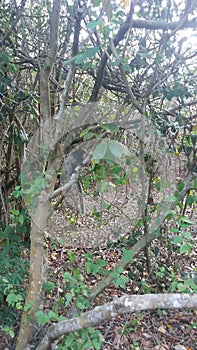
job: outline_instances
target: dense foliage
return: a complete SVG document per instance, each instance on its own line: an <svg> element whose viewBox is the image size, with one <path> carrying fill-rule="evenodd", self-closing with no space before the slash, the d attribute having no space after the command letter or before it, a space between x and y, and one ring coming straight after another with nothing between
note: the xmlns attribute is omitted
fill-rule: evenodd
<svg viewBox="0 0 197 350"><path fill-rule="evenodd" d="M120 1L114 0L64 1L3 0L1 4L0 33L0 88L1 160L0 177L1 181L0 196L0 309L3 329L12 336L14 327L24 305L27 276L29 247L31 241L30 278L34 278L31 270L33 257L36 253L36 242L41 242L42 249L37 251L41 261L46 242L35 235L45 232L52 210L38 218L44 201L41 197L44 191L48 192L47 202L52 209L60 207L63 200L55 197L61 170L63 155L76 146L91 151L81 176L84 191L89 201L89 214L94 222L98 243L101 231L110 228L114 239L105 240L108 249L114 248L121 252L122 261L116 263L116 270L105 271L106 261L94 258L94 250L84 255L85 266L82 271L75 266L76 256L68 250L68 266L62 277L62 288L65 300L64 307L69 309L72 303L81 311L90 309L90 301L111 283L125 290L132 279L136 281L136 289L142 293L165 292L196 292L196 269L190 273L184 272L179 281L176 276L177 266L173 265L171 270L160 261L158 248L154 241L162 235L160 242L169 255L175 253L190 257L195 248L197 169L196 161L197 141L196 117L197 113L197 42L197 4L195 0L156 0ZM27 295L24 318L30 318L32 325L63 320L61 298L56 301L47 316L36 302L34 310ZM76 343L76 348L101 347L102 339L101 334L90 327L80 333L73 333L64 338L62 348L71 348ZM118 196L123 188L129 198L135 217L121 205L108 198L108 193ZM89 291L83 278L89 273L104 281ZM45 292L50 294L57 288L55 281L47 282L42 278L37 285L44 285ZM171 186L170 181L173 185L164 214L160 209L164 202L163 191ZM67 213L66 219L73 227L78 221L78 215ZM165 280L165 287L151 288L151 280ZM144 260L137 263L131 259L144 251ZM131 260L135 270L123 275ZM39 287L34 291L38 302L41 294ZM34 162L39 153L40 159L33 172ZM149 276L144 281L143 264ZM151 264L155 265L155 276L151 275ZM54 240L54 232L50 232L49 241ZM32 340L33 329L26 342ZM17 350L23 349L19 339ZM74 200L67 195L69 205ZM57 138L55 131L62 130ZM169 176L173 168L173 179ZM37 283L29 283L29 288ZM155 227L158 216L160 221ZM153 227L157 229L155 237ZM119 218L119 225L114 221Z"/></svg>

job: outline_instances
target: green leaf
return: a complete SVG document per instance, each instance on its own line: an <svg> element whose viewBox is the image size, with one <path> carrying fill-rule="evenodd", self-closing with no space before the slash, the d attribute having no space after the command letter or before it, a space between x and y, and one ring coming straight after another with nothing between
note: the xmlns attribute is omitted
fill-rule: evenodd
<svg viewBox="0 0 197 350"><path fill-rule="evenodd" d="M158 179L153 180L153 182L155 186L158 191L162 191L162 184L161 180L157 178Z"/></svg>
<svg viewBox="0 0 197 350"><path fill-rule="evenodd" d="M65 272L63 275L63 279L64 281L69 280L67 281L72 281L73 279L72 275L68 272Z"/></svg>
<svg viewBox="0 0 197 350"><path fill-rule="evenodd" d="M189 205L197 203L197 196L193 195L189 195L187 198L187 204Z"/></svg>
<svg viewBox="0 0 197 350"><path fill-rule="evenodd" d="M114 280L114 284L116 288L117 287L119 286L123 288L124 289L126 289L126 282L127 284L130 280L129 277L122 274L118 277L118 278Z"/></svg>
<svg viewBox="0 0 197 350"><path fill-rule="evenodd" d="M177 288L179 292L182 292L186 293L187 291L185 286L184 283L178 283Z"/></svg>
<svg viewBox="0 0 197 350"><path fill-rule="evenodd" d="M74 59L76 65L79 65L84 62L87 57L85 54L81 54L79 55L78 55L75 57L75 61Z"/></svg>
<svg viewBox="0 0 197 350"><path fill-rule="evenodd" d="M81 310L83 310L87 307L81 302L76 302L76 307Z"/></svg>
<svg viewBox="0 0 197 350"><path fill-rule="evenodd" d="M90 132L90 131L95 129L95 125L90 125L92 126L89 126L83 130L81 131L80 136L81 137L83 137ZM95 136L95 133L94 134Z"/></svg>
<svg viewBox="0 0 197 350"><path fill-rule="evenodd" d="M170 232L175 233L179 233L180 230L177 228L170 228Z"/></svg>
<svg viewBox="0 0 197 350"><path fill-rule="evenodd" d="M109 25L107 25L103 27L103 30L104 38L108 39L110 35L111 29Z"/></svg>
<svg viewBox="0 0 197 350"><path fill-rule="evenodd" d="M64 66L65 65L69 64L75 60L75 57L73 57L69 59L64 62Z"/></svg>
<svg viewBox="0 0 197 350"><path fill-rule="evenodd" d="M191 326L193 328L197 329L197 321L196 323L192 323Z"/></svg>
<svg viewBox="0 0 197 350"><path fill-rule="evenodd" d="M24 306L24 311L26 311L26 312L30 310L31 310L31 309L33 305L32 303L29 303Z"/></svg>
<svg viewBox="0 0 197 350"><path fill-rule="evenodd" d="M54 321L58 321L59 319L59 318L58 314L51 310L50 310L48 314L48 319Z"/></svg>
<svg viewBox="0 0 197 350"><path fill-rule="evenodd" d="M117 158L121 158L123 156L124 152L124 150L122 146L119 142L113 140L109 142L109 148L113 156Z"/></svg>
<svg viewBox="0 0 197 350"><path fill-rule="evenodd" d="M184 222L178 221L176 223L180 225L178 226L182 229L187 229L192 225Z"/></svg>
<svg viewBox="0 0 197 350"><path fill-rule="evenodd" d="M43 311L38 311L36 314L36 319L39 325L44 324L46 324L47 323L49 319L48 315L45 315Z"/></svg>
<svg viewBox="0 0 197 350"><path fill-rule="evenodd" d="M126 262L130 262L128 261L132 262L133 260L133 251L132 250L128 250L124 248L123 249L123 261Z"/></svg>
<svg viewBox="0 0 197 350"><path fill-rule="evenodd" d="M92 260L93 259L93 255L89 253L85 254L85 256L88 260Z"/></svg>
<svg viewBox="0 0 197 350"><path fill-rule="evenodd" d="M73 263L76 261L76 256L72 251L68 250L67 253L68 257L70 262Z"/></svg>
<svg viewBox="0 0 197 350"><path fill-rule="evenodd" d="M13 209L9 211L14 215L18 216L19 214L19 210L15 209Z"/></svg>
<svg viewBox="0 0 197 350"><path fill-rule="evenodd" d="M184 216L182 217L181 217L180 221L181 221L188 224L193 225L195 224L195 222Z"/></svg>
<svg viewBox="0 0 197 350"><path fill-rule="evenodd" d="M138 173L139 169L138 167L134 166L132 169L133 174L134 173Z"/></svg>
<svg viewBox="0 0 197 350"><path fill-rule="evenodd" d="M87 58L91 58L99 51L100 47L99 46L95 46L91 48L87 50L86 50L84 54L85 54Z"/></svg>
<svg viewBox="0 0 197 350"><path fill-rule="evenodd" d="M11 330L9 331L9 335L12 339L13 338L15 337L15 333Z"/></svg>
<svg viewBox="0 0 197 350"><path fill-rule="evenodd" d="M52 282L48 281L46 282L44 282L43 285L43 290L44 290L48 293L52 292L56 287L56 284Z"/></svg>
<svg viewBox="0 0 197 350"><path fill-rule="evenodd" d="M0 58L4 63L8 63L10 59L10 55L5 51L1 53Z"/></svg>
<svg viewBox="0 0 197 350"><path fill-rule="evenodd" d="M117 141L113 140L112 140L110 141L109 142L109 149L113 156L117 158L121 158L124 154L125 155L129 156L130 154L130 152L128 150L124 145Z"/></svg>
<svg viewBox="0 0 197 350"><path fill-rule="evenodd" d="M12 329L8 326L5 326L3 329L3 331L7 334L12 338L14 338L15 334Z"/></svg>
<svg viewBox="0 0 197 350"><path fill-rule="evenodd" d="M94 137L95 135L95 133L94 132L90 132L86 134L83 138L84 141L88 140Z"/></svg>
<svg viewBox="0 0 197 350"><path fill-rule="evenodd" d="M93 270L93 263L89 261L86 263L86 270L87 274L90 274Z"/></svg>
<svg viewBox="0 0 197 350"><path fill-rule="evenodd" d="M94 20L88 23L86 26L88 29L94 29L95 28L103 22L103 19L101 18L97 20Z"/></svg>
<svg viewBox="0 0 197 350"><path fill-rule="evenodd" d="M118 274L119 274L123 273L124 269L122 266L119 266L117 269Z"/></svg>
<svg viewBox="0 0 197 350"><path fill-rule="evenodd" d="M119 127L115 124L103 124L101 125L102 129L109 131L112 133L114 133L119 131Z"/></svg>
<svg viewBox="0 0 197 350"><path fill-rule="evenodd" d="M192 290L192 291L196 293L197 291L197 284L196 284L194 279L192 278L188 278L190 279L185 280L185 282L184 282L186 286L189 286Z"/></svg>
<svg viewBox="0 0 197 350"><path fill-rule="evenodd" d="M13 293L12 291L11 293L9 293L6 299L6 301L7 301L9 305L13 306L19 301L23 301L23 299L22 295Z"/></svg>
<svg viewBox="0 0 197 350"><path fill-rule="evenodd" d="M93 153L93 158L96 162L97 161L104 158L107 151L108 145L106 142L101 142L101 143L97 145Z"/></svg>
<svg viewBox="0 0 197 350"><path fill-rule="evenodd" d="M183 242L183 237L181 236L175 236L172 241L173 244L177 245Z"/></svg>
<svg viewBox="0 0 197 350"><path fill-rule="evenodd" d="M123 63L123 68L126 73L131 72L132 68L128 63Z"/></svg>
<svg viewBox="0 0 197 350"><path fill-rule="evenodd" d="M170 196L166 196L165 199L166 201L171 202L175 202L177 199L177 197L172 195Z"/></svg>
<svg viewBox="0 0 197 350"><path fill-rule="evenodd" d="M94 7L96 7L100 6L100 5L103 0L92 0L92 3Z"/></svg>
<svg viewBox="0 0 197 350"><path fill-rule="evenodd" d="M193 241L194 239L192 235L190 235L192 234L186 231L184 231L183 233L182 231L182 236L188 240Z"/></svg>
<svg viewBox="0 0 197 350"><path fill-rule="evenodd" d="M81 332L82 343L84 344L87 338L88 338L89 332L87 327L85 330L84 328Z"/></svg>
<svg viewBox="0 0 197 350"><path fill-rule="evenodd" d="M180 192L185 186L184 182L180 182L177 184L177 188Z"/></svg>
<svg viewBox="0 0 197 350"><path fill-rule="evenodd" d="M108 264L107 263L105 260L101 259L100 258L97 262L98 266L104 267Z"/></svg>
<svg viewBox="0 0 197 350"><path fill-rule="evenodd" d="M66 299L65 304L66 307L71 303L72 299L72 294L70 293L66 293L65 298Z"/></svg>
<svg viewBox="0 0 197 350"><path fill-rule="evenodd" d="M170 290L172 293L176 290L178 283L177 281L173 281L171 284L171 289Z"/></svg>
<svg viewBox="0 0 197 350"><path fill-rule="evenodd" d="M16 65L12 64L9 64L9 72L11 73L15 73L19 71L19 69Z"/></svg>
<svg viewBox="0 0 197 350"><path fill-rule="evenodd" d="M22 225L23 225L24 221L24 216L20 214L18 218L19 223Z"/></svg>
<svg viewBox="0 0 197 350"><path fill-rule="evenodd" d="M99 50L99 46L96 46L91 48L86 50L86 51L81 54L77 55L74 60L76 65L80 65L85 60L88 58L92 58Z"/></svg>
<svg viewBox="0 0 197 350"><path fill-rule="evenodd" d="M75 344L76 340L75 337L73 333L70 333L69 335L64 338L64 343L63 343L65 347L65 349L68 348L68 350L74 341Z"/></svg>
<svg viewBox="0 0 197 350"><path fill-rule="evenodd" d="M180 253L182 254L186 253L190 253L191 251L191 244L185 243L183 243L180 248Z"/></svg>

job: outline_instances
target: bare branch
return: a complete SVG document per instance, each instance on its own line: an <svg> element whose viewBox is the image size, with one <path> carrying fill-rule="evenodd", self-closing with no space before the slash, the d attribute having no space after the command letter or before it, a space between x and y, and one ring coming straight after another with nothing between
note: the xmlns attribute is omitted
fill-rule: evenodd
<svg viewBox="0 0 197 350"><path fill-rule="evenodd" d="M50 34L49 49L48 54L46 58L44 66L41 70L40 77L40 92L41 110L41 114L43 118L44 121L48 120L51 116L50 96L49 95L49 79L55 60L57 52L58 45L59 25L59 19L61 3L61 0L54 0L53 5L51 16Z"/></svg>
<svg viewBox="0 0 197 350"><path fill-rule="evenodd" d="M171 23L169 23L161 21L156 21L140 19L138 19L133 21L133 28L149 29L154 30L158 30L160 29L165 31L170 30L174 30L183 22L178 21ZM195 28L196 28L197 23L197 19L195 18L189 21L185 21L184 24L178 29Z"/></svg>
<svg viewBox="0 0 197 350"><path fill-rule="evenodd" d="M50 194L48 199L50 200L54 198L61 193L65 193L69 191L73 184L77 182L79 175L79 173L82 167L86 165L86 164L90 162L91 158L91 154L88 154L88 155L84 161L83 161L81 166L77 166L75 169L75 170L70 178L69 182L65 184L59 188L54 191Z"/></svg>
<svg viewBox="0 0 197 350"><path fill-rule="evenodd" d="M59 110L57 114L54 119L55 119L57 123L56 126L56 133L60 132L61 127L60 124L62 123L59 123L62 118L64 111L65 107L65 103L67 98L70 87L75 71L75 65L74 61L72 61L69 66L69 67L65 83L63 92L60 101L60 105ZM80 32L81 28L81 22L84 12L82 8L80 7L77 11L75 26L74 32L74 36L72 50L72 57L73 57L78 53L79 39Z"/></svg>
<svg viewBox="0 0 197 350"><path fill-rule="evenodd" d="M106 64L111 54L112 54L111 45L110 45L107 50L104 54L100 62L100 64L97 72L97 76L93 89L90 99L90 102L94 102L98 100L98 95L102 82L104 74ZM114 48L115 46L116 48L119 43L124 37L127 31L132 27L133 23L133 16L134 8L132 0L131 2L130 9L125 22L124 23L120 28L113 40Z"/></svg>
<svg viewBox="0 0 197 350"><path fill-rule="evenodd" d="M145 295L133 295L131 296L125 295L119 298L115 298L112 302L106 303L100 306L95 307L93 310L83 313L80 317L76 317L72 319L60 322L49 327L47 332L43 339L38 346L36 350L46 350L50 349L51 343L58 338L63 335L86 328L90 326L95 326L104 321L114 317L128 313L132 313L138 311L146 310L163 309L181 309L185 308L190 309L197 309L197 295L193 294L149 294Z"/></svg>

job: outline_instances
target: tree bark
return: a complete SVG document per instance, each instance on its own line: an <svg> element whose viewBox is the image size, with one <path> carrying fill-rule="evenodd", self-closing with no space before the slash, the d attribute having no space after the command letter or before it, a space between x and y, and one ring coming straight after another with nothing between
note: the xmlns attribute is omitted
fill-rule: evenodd
<svg viewBox="0 0 197 350"><path fill-rule="evenodd" d="M29 281L25 305L25 309L22 316L19 333L18 337L17 342L16 350L24 350L32 338L34 332L36 328L36 313L38 309L42 302L42 286L44 278L44 234L43 234L46 224L46 220L48 216L48 208L46 204L46 194L44 193L38 198L38 205L35 211L34 215L35 221L32 219L31 240L30 263L30 268Z"/></svg>
<svg viewBox="0 0 197 350"><path fill-rule="evenodd" d="M44 247L44 234L49 214L48 190L50 192L54 186L56 176L52 176L48 187L40 194L36 208L30 208L33 210L32 217L32 226L30 236L31 240L30 261L30 268L29 281L25 304L25 308L22 317L17 341L16 350L25 350L32 337L37 325L36 318L36 313L42 304L42 286L45 278L44 267L46 264L45 259L47 260ZM51 14L51 18L49 48L48 54L46 58L45 63L41 71L40 78L40 98L41 118L40 122L41 124L40 145L44 145L49 152L51 145L51 135L52 137L51 123L49 122L48 127L43 127L44 123L50 119L51 113L49 79L56 57L58 45L59 25L59 19L61 4L61 0L54 0ZM38 147L37 143L34 147Z"/></svg>

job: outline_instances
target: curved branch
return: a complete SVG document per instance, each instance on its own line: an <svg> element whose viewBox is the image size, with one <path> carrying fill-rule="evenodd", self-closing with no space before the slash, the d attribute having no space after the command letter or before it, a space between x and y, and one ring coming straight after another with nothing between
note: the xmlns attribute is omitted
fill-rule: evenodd
<svg viewBox="0 0 197 350"><path fill-rule="evenodd" d="M156 21L141 19L133 20L133 28L137 28L154 30L158 30L160 29L164 31L171 30L175 30L182 22L182 26L178 29L195 28L196 28L197 24L197 19L195 18L191 20L186 20L183 24L182 21L183 20L170 23L169 23L161 21Z"/></svg>
<svg viewBox="0 0 197 350"><path fill-rule="evenodd" d="M96 326L102 322L111 318L128 313L132 313L138 311L146 310L163 309L181 309L185 308L190 309L197 309L197 294L176 294L158 294L136 295L128 296L130 295L125 295L121 297L115 299L111 302L96 307L92 310L84 313L80 316L69 320L66 320L50 326L46 334L38 346L36 350L49 350L52 342L61 336L76 331L92 326Z"/></svg>
<svg viewBox="0 0 197 350"><path fill-rule="evenodd" d="M194 5L186 6L184 17L180 21L172 22L174 23L169 23L161 21L156 21L140 19L134 20L133 19L134 6L131 1L130 9L125 22L120 28L113 40L114 47L116 47L124 37L125 33L131 28L136 28L156 30L161 30L165 31L170 30L172 31L171 35L175 34L179 30L186 28L196 28L197 24L197 19L195 18L189 21L188 19L188 15L192 9ZM110 55L112 54L111 45L110 45L107 50L104 54L101 60L100 64L98 68L96 80L93 89L90 99L90 102L94 102L97 101L99 92L102 82L106 65Z"/></svg>
<svg viewBox="0 0 197 350"><path fill-rule="evenodd" d="M104 54L102 58L97 72L97 76L90 99L90 102L94 102L98 100L98 95L102 82L104 74L106 64L110 55L112 54L111 45L110 45L107 50ZM124 37L125 33L132 27L133 23L133 19L134 7L132 2L131 1L130 9L125 22L120 28L113 40L113 44L115 48Z"/></svg>

